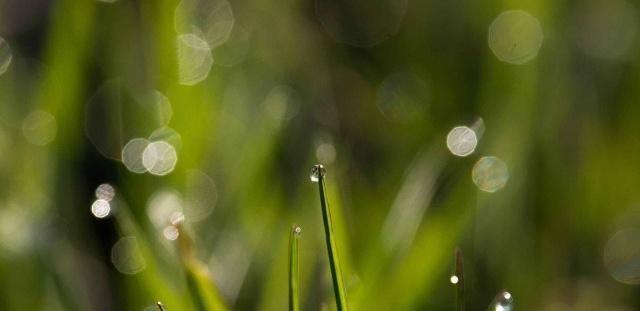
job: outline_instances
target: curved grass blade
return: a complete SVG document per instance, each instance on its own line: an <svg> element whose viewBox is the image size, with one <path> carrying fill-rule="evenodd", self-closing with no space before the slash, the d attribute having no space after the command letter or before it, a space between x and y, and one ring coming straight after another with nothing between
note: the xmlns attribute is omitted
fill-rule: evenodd
<svg viewBox="0 0 640 311"><path fill-rule="evenodd" d="M299 239L301 231L301 227L294 225L291 231L289 243L289 311L300 311L300 304L299 273L299 260L298 255Z"/></svg>
<svg viewBox="0 0 640 311"><path fill-rule="evenodd" d="M329 260L337 308L338 311L344 311L348 310L346 298L346 293L344 287L344 282L342 276L342 270L338 254L337 253L337 247L334 233L333 232L331 214L325 190L326 189L324 181L325 169L320 163L312 168L311 176L311 180L318 183L319 194L324 226L325 236Z"/></svg>
<svg viewBox="0 0 640 311"><path fill-rule="evenodd" d="M166 311L164 307L160 301L159 300L156 304L157 307L159 311Z"/></svg>
<svg viewBox="0 0 640 311"><path fill-rule="evenodd" d="M460 248L456 248L455 253L455 274L452 278L452 283L456 284L456 310L461 311L465 311L464 294L464 276L463 263L462 252Z"/></svg>

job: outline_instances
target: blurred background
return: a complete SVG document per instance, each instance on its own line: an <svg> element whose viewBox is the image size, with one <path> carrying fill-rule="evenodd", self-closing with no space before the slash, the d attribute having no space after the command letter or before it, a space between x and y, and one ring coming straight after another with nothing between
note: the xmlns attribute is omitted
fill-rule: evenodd
<svg viewBox="0 0 640 311"><path fill-rule="evenodd" d="M0 310L153 310L155 301L162 301L168 310L206 310L194 295L193 273L197 291L232 310L287 310L288 240L292 224L301 225L300 257L302 310L335 310L316 183L309 179L311 166L321 162L327 169L326 179L350 310L455 310L454 248L461 248L464 270L465 299L468 310L486 310L498 292L507 289L514 299L490 310L640 310L640 97L639 4L629 0L548 1L314 0L147 0L0 0Z"/></svg>

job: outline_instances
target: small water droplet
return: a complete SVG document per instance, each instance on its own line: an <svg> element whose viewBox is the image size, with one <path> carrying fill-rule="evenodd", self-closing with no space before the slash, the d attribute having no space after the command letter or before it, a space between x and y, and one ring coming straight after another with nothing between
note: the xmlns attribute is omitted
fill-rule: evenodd
<svg viewBox="0 0 640 311"><path fill-rule="evenodd" d="M109 184L103 183L105 184L101 184L96 188L95 193L96 198L104 200L108 202L112 201L115 196L115 189Z"/></svg>
<svg viewBox="0 0 640 311"><path fill-rule="evenodd" d="M180 233L178 228L172 225L168 225L170 226L166 226L163 230L163 236L168 240L172 241L176 240L179 236Z"/></svg>
<svg viewBox="0 0 640 311"><path fill-rule="evenodd" d="M312 167L310 175L310 180L313 182L319 182L321 177L323 178L325 176L326 172L326 171L323 165L319 164L316 165Z"/></svg>
<svg viewBox="0 0 640 311"><path fill-rule="evenodd" d="M110 203L107 200L103 199L96 199L91 206L91 211L93 215L97 218L104 218L110 215L111 209Z"/></svg>
<svg viewBox="0 0 640 311"><path fill-rule="evenodd" d="M298 235L301 233L301 227L297 226L295 226L294 231L295 234Z"/></svg>

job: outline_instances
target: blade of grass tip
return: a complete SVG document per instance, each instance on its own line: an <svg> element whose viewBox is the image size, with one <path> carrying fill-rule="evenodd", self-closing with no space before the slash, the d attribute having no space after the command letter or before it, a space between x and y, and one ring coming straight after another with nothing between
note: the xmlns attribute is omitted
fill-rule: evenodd
<svg viewBox="0 0 640 311"><path fill-rule="evenodd" d="M164 307L160 301L159 300L156 304L157 307L159 311L166 311Z"/></svg>
<svg viewBox="0 0 640 311"><path fill-rule="evenodd" d="M465 306L464 299L465 301L464 292L464 280L463 259L462 252L460 248L456 248L455 253L455 274L451 277L451 281L456 287L456 303L457 309L455 310L461 311L465 311Z"/></svg>
<svg viewBox="0 0 640 311"><path fill-rule="evenodd" d="M289 311L299 311L300 307L299 296L300 298L299 289L299 263L298 254L299 238L301 233L301 229L298 225L294 225L291 231L289 245Z"/></svg>
<svg viewBox="0 0 640 311"><path fill-rule="evenodd" d="M324 182L325 168L320 164L313 166L310 177L312 182L317 182L318 184L321 208L323 218L324 228L330 267L332 277L337 309L339 311L344 311L348 310L341 266L337 250L336 240L333 232L331 214L325 191L326 187Z"/></svg>

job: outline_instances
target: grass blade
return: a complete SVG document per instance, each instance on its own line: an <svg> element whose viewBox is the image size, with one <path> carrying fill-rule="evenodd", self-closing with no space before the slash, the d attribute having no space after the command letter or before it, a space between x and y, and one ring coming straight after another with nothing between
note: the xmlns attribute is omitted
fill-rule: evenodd
<svg viewBox="0 0 640 311"><path fill-rule="evenodd" d="M452 283L456 284L456 311L465 311L464 294L464 276L463 263L462 252L460 248L456 248L455 253L455 274L452 278ZM455 282L453 282L455 276Z"/></svg>
<svg viewBox="0 0 640 311"><path fill-rule="evenodd" d="M299 239L301 231L301 227L294 225L291 231L289 245L289 311L300 311L300 300L299 277L299 260L298 255Z"/></svg>
<svg viewBox="0 0 640 311"><path fill-rule="evenodd" d="M159 311L166 311L164 307L160 301L159 300L156 304L157 307Z"/></svg>
<svg viewBox="0 0 640 311"><path fill-rule="evenodd" d="M311 174L311 180L318 183L321 208L323 218L324 228L330 267L332 277L337 309L339 311L344 311L348 310L341 267L339 257L337 253L337 247L334 233L333 232L331 214L325 191L326 188L324 180L325 170L322 165L318 164L313 167Z"/></svg>

